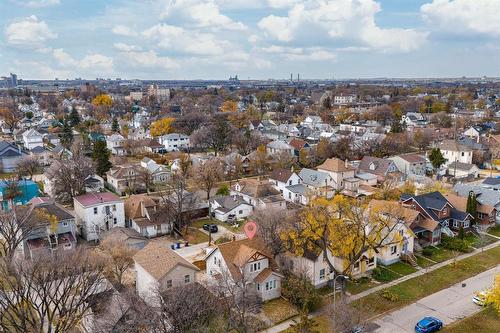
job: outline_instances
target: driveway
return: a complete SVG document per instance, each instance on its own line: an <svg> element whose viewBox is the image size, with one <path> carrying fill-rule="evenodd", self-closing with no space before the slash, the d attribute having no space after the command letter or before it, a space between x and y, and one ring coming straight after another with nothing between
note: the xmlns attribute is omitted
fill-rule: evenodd
<svg viewBox="0 0 500 333"><path fill-rule="evenodd" d="M471 315L482 309L471 301L475 291L487 288L492 286L495 275L500 273L500 264L497 267L486 271L453 286L426 297L417 302L405 307L375 321L379 328L374 332L383 333L391 333L395 332L408 333L413 333L415 324L422 318L426 316L433 316L441 320L446 325Z"/></svg>

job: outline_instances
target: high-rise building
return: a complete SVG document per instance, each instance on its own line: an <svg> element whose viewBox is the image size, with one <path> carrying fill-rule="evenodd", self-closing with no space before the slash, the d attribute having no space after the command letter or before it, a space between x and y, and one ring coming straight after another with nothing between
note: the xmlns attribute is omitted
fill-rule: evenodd
<svg viewBox="0 0 500 333"><path fill-rule="evenodd" d="M10 86L14 88L17 87L18 83L17 79L17 75L13 73L10 73Z"/></svg>
<svg viewBox="0 0 500 333"><path fill-rule="evenodd" d="M148 96L153 96L157 98L157 100L161 102L170 100L170 89L166 88L161 88L157 85L151 85L148 89Z"/></svg>

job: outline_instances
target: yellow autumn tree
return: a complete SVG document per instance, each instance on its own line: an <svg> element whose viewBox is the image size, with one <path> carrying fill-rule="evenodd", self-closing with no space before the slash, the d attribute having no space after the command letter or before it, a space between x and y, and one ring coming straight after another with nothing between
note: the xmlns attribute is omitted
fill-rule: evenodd
<svg viewBox="0 0 500 333"><path fill-rule="evenodd" d="M175 120L175 118L167 117L169 118L164 118L156 121L151 124L150 129L150 134L154 137L156 137L171 133L173 129L172 125Z"/></svg>
<svg viewBox="0 0 500 333"><path fill-rule="evenodd" d="M494 282L491 292L488 293L486 302L494 307L499 315L500 315L500 274L496 274Z"/></svg>
<svg viewBox="0 0 500 333"><path fill-rule="evenodd" d="M112 99L109 95L105 94L99 94L92 100L92 104L97 107L100 106L102 106L108 108L112 106Z"/></svg>
<svg viewBox="0 0 500 333"><path fill-rule="evenodd" d="M46 209L38 209L36 210L35 211L35 216L36 220L41 222L42 223L47 223L49 224L50 232L53 234L57 232L58 225L58 221L57 216L54 215L49 213Z"/></svg>
<svg viewBox="0 0 500 333"><path fill-rule="evenodd" d="M238 111L238 106L237 102L230 100L226 100L221 106L220 108L221 112L229 112L234 113Z"/></svg>
<svg viewBox="0 0 500 333"><path fill-rule="evenodd" d="M399 233L394 232L404 219L403 213L398 206L386 205L375 206L369 205L365 202L340 195L336 195L332 200L321 197L313 199L308 207L301 212L298 223L293 228L284 232L281 236L285 243L289 245L289 250L302 256L306 249L311 251L329 253L343 261L343 267L334 267L331 257L325 256L327 262L331 270L337 273L350 275L355 264L363 258L367 261L374 258L375 252L384 247L390 242L394 243L401 242L402 238L398 238Z"/></svg>

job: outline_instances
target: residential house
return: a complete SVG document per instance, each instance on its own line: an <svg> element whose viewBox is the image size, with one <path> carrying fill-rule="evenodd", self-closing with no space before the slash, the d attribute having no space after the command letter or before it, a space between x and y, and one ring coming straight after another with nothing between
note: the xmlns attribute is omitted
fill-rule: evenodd
<svg viewBox="0 0 500 333"><path fill-rule="evenodd" d="M344 188L349 191L357 192L358 185L358 181L355 177L355 169L348 164L347 159L345 162L337 158L329 158L322 164L317 167L317 171L324 172L330 175L336 185L335 190L343 190Z"/></svg>
<svg viewBox="0 0 500 333"><path fill-rule="evenodd" d="M401 198L402 204L407 207L418 210L425 218L440 224L442 232L443 232L450 236L455 235L450 231L458 232L462 227L465 232L470 231L471 223L471 215L454 207L440 192L433 192L414 196L404 195ZM414 229L414 233L418 235L418 234ZM435 242L433 238L431 242Z"/></svg>
<svg viewBox="0 0 500 333"><path fill-rule="evenodd" d="M160 208L160 200L147 195L131 195L130 197L126 198L124 203L125 219L125 223L126 227L131 228L138 232L143 237L151 238L167 234L172 232L172 220Z"/></svg>
<svg viewBox="0 0 500 333"><path fill-rule="evenodd" d="M301 180L301 183L285 187L283 194L285 200L296 203L307 205L312 198L319 196L330 198L334 195L337 184L333 178L328 173L305 168L303 168L298 175Z"/></svg>
<svg viewBox="0 0 500 333"><path fill-rule="evenodd" d="M116 165L111 168L106 174L107 184L112 190L120 195L124 195L127 193L134 193L144 191L146 190L146 184L145 179L147 176L144 169L140 165L134 164L127 164L123 165Z"/></svg>
<svg viewBox="0 0 500 333"><path fill-rule="evenodd" d="M244 287L257 292L262 301L266 301L281 297L281 283L283 276L279 271L276 262L264 244L261 238L257 236L252 239L246 239L223 243L216 246L205 258L207 275L209 284L217 284L218 279L227 279L230 284L235 284L244 285Z"/></svg>
<svg viewBox="0 0 500 333"><path fill-rule="evenodd" d="M436 147L440 149L443 156L447 160L445 163L446 166L454 162L458 162L466 164L472 164L472 149L453 140L444 140Z"/></svg>
<svg viewBox="0 0 500 333"><path fill-rule="evenodd" d="M296 173L289 169L284 169L278 168L274 169L270 176L269 181L275 185L273 186L283 194L285 187L295 185L300 183L301 181L300 177Z"/></svg>
<svg viewBox="0 0 500 333"><path fill-rule="evenodd" d="M172 174L171 173L165 166L157 164L155 161L147 157L144 157L141 161L141 167L147 170L152 180L155 184L167 182L170 178Z"/></svg>
<svg viewBox="0 0 500 333"><path fill-rule="evenodd" d="M241 196L244 200L255 208L266 208L285 209L286 207L285 200L279 191L275 189L273 184L267 180L260 180L252 178L250 179L240 179L231 189L231 195L236 195Z"/></svg>
<svg viewBox="0 0 500 333"><path fill-rule="evenodd" d="M478 178L479 176L479 169L475 164L463 163L455 161L447 165L446 172L447 174L452 176L456 179L467 178Z"/></svg>
<svg viewBox="0 0 500 333"><path fill-rule="evenodd" d="M46 148L42 146L37 146L30 150L30 155L34 156L40 165L40 166L44 167L50 165L51 161L51 151L50 151Z"/></svg>
<svg viewBox="0 0 500 333"><path fill-rule="evenodd" d="M199 270L199 268L190 263L175 252L162 242L151 242L133 256L136 278L136 290L138 295L148 304L153 305L157 305L157 291L160 291L196 282L196 274Z"/></svg>
<svg viewBox="0 0 500 333"><path fill-rule="evenodd" d="M27 130L22 134L23 142L24 146L29 150L30 150L36 147L42 147L44 146L43 141L43 135L36 130L32 128Z"/></svg>
<svg viewBox="0 0 500 333"><path fill-rule="evenodd" d="M95 174L94 175L88 176L84 181L85 189L86 193L93 192L99 192L103 191L105 186L105 182L103 178Z"/></svg>
<svg viewBox="0 0 500 333"><path fill-rule="evenodd" d="M101 232L109 230L114 227L125 227L124 200L110 192L103 192L101 193L89 193L79 196L73 198L74 210L79 233L88 241L99 240Z"/></svg>
<svg viewBox="0 0 500 333"><path fill-rule="evenodd" d="M476 223L480 225L488 227L495 224L497 214L497 210L493 205L483 204L477 201L476 209L477 213L477 219ZM451 193L445 195L446 198L453 206L462 211L467 211L467 205L468 197L456 195L456 194Z"/></svg>
<svg viewBox="0 0 500 333"><path fill-rule="evenodd" d="M378 183L383 183L387 178L396 179L401 179L402 176L398 169L396 165L393 161L389 159L385 159L369 156L364 156L360 162L358 168L358 172L366 173L371 174L377 176Z"/></svg>
<svg viewBox="0 0 500 333"><path fill-rule="evenodd" d="M490 127L485 125L477 124L478 125L473 125L471 126L463 132L464 135L470 138L476 139L477 141L481 137L485 137L488 133L490 129Z"/></svg>
<svg viewBox="0 0 500 333"><path fill-rule="evenodd" d="M486 188L481 184L477 185L469 184L462 184L460 183L455 185L454 190L456 194L463 197L467 198L471 190L476 194L476 200L478 205L485 205L494 207L496 210L496 223L500 225L500 191L492 188Z"/></svg>
<svg viewBox="0 0 500 333"><path fill-rule="evenodd" d="M114 243L123 244L133 249L139 250L145 247L148 242L148 239L140 234L135 230L130 228L122 227L115 227L107 231L102 234L102 241L109 241Z"/></svg>
<svg viewBox="0 0 500 333"><path fill-rule="evenodd" d="M212 216L218 220L222 222L226 222L229 216L233 216L237 219L245 218L251 215L253 211L253 206L246 202L241 196L235 195L230 195L228 196L221 196L214 198L210 199L210 211Z"/></svg>
<svg viewBox="0 0 500 333"><path fill-rule="evenodd" d="M310 148L310 144L305 141L301 139L295 138L291 139L288 144L294 148L294 155L297 157L299 157L300 152L304 149L306 149Z"/></svg>
<svg viewBox="0 0 500 333"><path fill-rule="evenodd" d="M125 149L125 142L126 140L121 134L115 133L111 135L106 137L106 143L107 147L111 152L113 155L124 156L126 152Z"/></svg>
<svg viewBox="0 0 500 333"><path fill-rule="evenodd" d="M154 138L148 140L145 145L145 150L152 153L160 153L164 151L165 151L165 149L164 145L160 144L156 138Z"/></svg>
<svg viewBox="0 0 500 333"><path fill-rule="evenodd" d="M183 134L173 133L169 134L167 134L159 137L158 142L164 146L167 152L185 150L189 149L189 137Z"/></svg>
<svg viewBox="0 0 500 333"><path fill-rule="evenodd" d="M23 157L28 155L18 147L12 144L5 141L0 141L0 167L2 172L11 172L15 171L19 162Z"/></svg>
<svg viewBox="0 0 500 333"><path fill-rule="evenodd" d="M277 156L275 155L284 154L294 156L294 154L295 148L289 144L284 141L280 140L276 140L271 142L266 145L266 148L268 155Z"/></svg>
<svg viewBox="0 0 500 333"><path fill-rule="evenodd" d="M26 257L31 259L58 251L76 249L76 225L74 216L61 206L56 203L53 199L45 197L34 197L30 202L31 215L41 213L48 214L55 219L53 222L46 221L38 223L29 234L26 240L24 250Z"/></svg>
<svg viewBox="0 0 500 333"><path fill-rule="evenodd" d="M426 176L426 171L427 159L423 156L419 154L413 153L403 154L388 158L393 161L399 171L406 176Z"/></svg>
<svg viewBox="0 0 500 333"><path fill-rule="evenodd" d="M405 124L408 127L424 127L429 125L429 121L428 120L423 114L415 112L409 112L402 116L401 123Z"/></svg>

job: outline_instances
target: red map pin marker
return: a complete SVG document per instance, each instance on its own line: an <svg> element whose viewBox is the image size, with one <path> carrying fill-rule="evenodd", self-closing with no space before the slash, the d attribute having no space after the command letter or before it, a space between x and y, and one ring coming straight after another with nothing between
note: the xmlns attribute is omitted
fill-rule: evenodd
<svg viewBox="0 0 500 333"><path fill-rule="evenodd" d="M257 231L257 225L255 222L251 221L250 221L246 223L243 228L246 235L249 239L252 239L255 235Z"/></svg>

